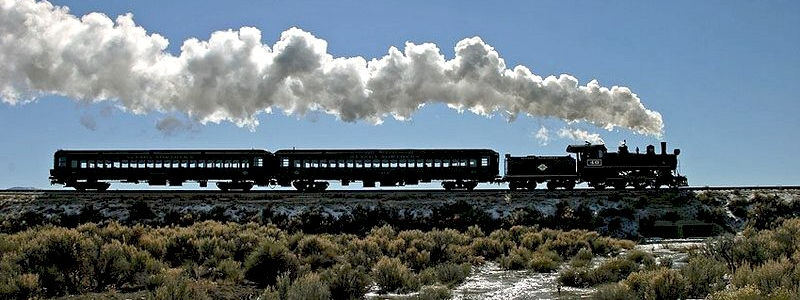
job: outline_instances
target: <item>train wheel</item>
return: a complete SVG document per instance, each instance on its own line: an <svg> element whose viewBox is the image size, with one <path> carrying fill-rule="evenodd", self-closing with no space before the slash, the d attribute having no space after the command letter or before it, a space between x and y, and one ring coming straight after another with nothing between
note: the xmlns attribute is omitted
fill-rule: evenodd
<svg viewBox="0 0 800 300"><path fill-rule="evenodd" d="M554 190L558 187L558 183L552 180L547 182L547 189L550 190Z"/></svg>
<svg viewBox="0 0 800 300"><path fill-rule="evenodd" d="M604 190L606 188L605 184L598 184L594 185L594 187L596 190Z"/></svg>
<svg viewBox="0 0 800 300"><path fill-rule="evenodd" d="M512 181L510 182L509 183L509 189L513 191L516 191L519 187L519 183L515 182L517 181Z"/></svg>
<svg viewBox="0 0 800 300"><path fill-rule="evenodd" d="M616 190L624 190L626 187L626 182L624 181L619 181L615 183L613 185Z"/></svg>
<svg viewBox="0 0 800 300"><path fill-rule="evenodd" d="M478 184L478 182L466 182L464 185L467 190L470 191L474 190L475 188Z"/></svg>
<svg viewBox="0 0 800 300"><path fill-rule="evenodd" d="M568 181L564 184L564 188L567 190L573 190L575 186L575 182L573 181Z"/></svg>
<svg viewBox="0 0 800 300"><path fill-rule="evenodd" d="M309 186L308 182L304 181L294 181L292 184L293 188L294 186L296 190L303 192L307 190Z"/></svg>
<svg viewBox="0 0 800 300"><path fill-rule="evenodd" d="M328 188L329 184L328 182L314 182L313 187L315 192L322 192L326 190Z"/></svg>
<svg viewBox="0 0 800 300"><path fill-rule="evenodd" d="M442 185L446 191L450 191L454 189L455 187L455 183L453 182L443 182Z"/></svg>
<svg viewBox="0 0 800 300"><path fill-rule="evenodd" d="M537 186L537 182L532 180L530 181L528 181L526 187L529 190L535 190Z"/></svg>

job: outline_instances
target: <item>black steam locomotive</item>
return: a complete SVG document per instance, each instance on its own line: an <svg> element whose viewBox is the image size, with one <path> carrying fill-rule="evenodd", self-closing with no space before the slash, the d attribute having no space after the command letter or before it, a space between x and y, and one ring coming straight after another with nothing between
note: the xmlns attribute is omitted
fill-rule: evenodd
<svg viewBox="0 0 800 300"><path fill-rule="evenodd" d="M578 183L584 182L598 190L610 186L617 188L674 187L686 185L686 178L676 174L678 149L672 154L666 154L666 143L661 144L661 154L656 154L653 146L648 146L645 153L629 153L625 145L620 146L619 152L608 152L605 145L584 144L567 146L567 152L576 154L577 158L570 156L527 156L521 157L505 156L505 176L499 176L499 154L492 149L386 149L364 150L280 150L273 153L263 150L58 150L54 156L54 167L50 171L51 184L59 184L79 190L107 190L110 186L109 180L130 183L146 182L150 185L180 186L187 181L197 181L201 187L206 187L209 181L214 181L220 190L249 190L254 186L292 186L300 191L324 191L329 185L329 181L340 181L344 187L355 181L361 181L364 187L417 185L421 182L440 181L445 190L459 189L472 190L481 182L498 183L507 182L511 190L536 188L537 184L546 183L548 189L572 189Z"/></svg>

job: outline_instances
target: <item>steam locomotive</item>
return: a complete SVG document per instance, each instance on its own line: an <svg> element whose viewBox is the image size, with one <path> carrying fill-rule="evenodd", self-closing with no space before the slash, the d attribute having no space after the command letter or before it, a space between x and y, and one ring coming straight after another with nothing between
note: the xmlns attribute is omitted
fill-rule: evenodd
<svg viewBox="0 0 800 300"><path fill-rule="evenodd" d="M584 182L595 189L631 187L635 189L685 186L687 179L677 173L677 157L681 152L677 149L671 154L666 153L666 142L661 142L661 152L657 154L653 145L647 146L645 153L631 153L623 143L616 152L609 152L604 145L587 143L583 145L569 145L565 151L576 156L505 156L505 174L500 177L498 152L490 149L429 149L279 150L274 153L264 150L59 150L55 152L50 177L51 184L59 184L79 190L107 190L111 181L157 185L180 186L189 181L199 182L200 187L207 187L208 182L214 182L221 191L237 190L248 191L254 186L274 186L293 187L300 191L318 192L327 189L330 181L339 181L344 187L355 181L362 181L363 187L415 185L421 183L439 181L445 190L472 190L480 183L507 183L511 190L526 189L531 190L545 182L548 189L573 189L576 184Z"/></svg>

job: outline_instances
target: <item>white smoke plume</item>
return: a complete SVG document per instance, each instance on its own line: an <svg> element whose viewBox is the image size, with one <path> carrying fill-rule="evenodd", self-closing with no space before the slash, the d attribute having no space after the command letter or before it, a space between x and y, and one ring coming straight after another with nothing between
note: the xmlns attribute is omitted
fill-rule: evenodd
<svg viewBox="0 0 800 300"><path fill-rule="evenodd" d="M558 118L569 122L582 121L606 128L623 127L642 134L660 135L663 127L661 115L645 107L636 94L626 87L602 87L595 79L582 86L574 76L566 75L540 77L523 65L509 69L496 50L478 37L467 38L455 44L455 58L447 60L437 46L430 43L416 44L407 42L403 50L390 46L387 56L370 60L360 57L334 57L327 53L327 42L297 28L287 29L273 45L263 44L261 31L252 27L213 32L207 42L193 38L184 41L177 56L167 52L168 39L136 25L131 14L119 16L113 21L103 14L91 13L79 18L70 14L67 8L30 0L0 0L0 96L3 102L13 104L29 102L42 95L54 94L84 101L114 100L124 110L138 114L151 112L182 113L201 123L226 121L252 128L258 125L257 114L278 109L288 114L302 115L310 111L322 111L345 121L365 120L378 124L387 116L405 120L426 103L443 103L453 108L485 115L500 113L513 118L520 114Z"/></svg>
<svg viewBox="0 0 800 300"><path fill-rule="evenodd" d="M534 137L539 141L540 145L544 146L548 145L550 139L549 135L549 131L546 127L542 126L541 126L539 130L534 134Z"/></svg>
<svg viewBox="0 0 800 300"><path fill-rule="evenodd" d="M601 138L599 134L595 133L590 133L587 131L579 129L567 128L561 128L558 133L558 137L566 138L577 141L582 142L587 141L593 144L605 144L604 140Z"/></svg>

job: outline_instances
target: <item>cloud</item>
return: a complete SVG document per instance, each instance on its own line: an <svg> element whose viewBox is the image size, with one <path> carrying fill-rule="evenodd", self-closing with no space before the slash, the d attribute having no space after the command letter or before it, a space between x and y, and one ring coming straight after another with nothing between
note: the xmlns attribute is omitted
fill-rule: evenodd
<svg viewBox="0 0 800 300"><path fill-rule="evenodd" d="M582 86L575 77L566 74L542 77L523 65L509 68L496 50L478 37L465 38L455 45L455 58L446 59L436 44L428 43L418 44L407 42L402 50L391 46L385 56L372 59L360 57L335 57L327 52L327 42L301 29L291 28L281 33L280 38L272 45L262 43L262 31L251 27L213 32L208 40L190 39L183 42L178 56L167 52L168 40L135 24L132 14L120 15L113 20L98 12L77 18L66 8L31 0L0 0L0 99L11 105L29 102L42 95L59 95L82 101L113 101L124 110L136 114L155 112L184 114L200 123L231 121L239 126L253 128L258 126L257 115L275 109L294 115L304 115L312 111L327 113L347 122L363 120L377 124L389 116L404 121L426 103L441 103L458 110L467 110L480 115L504 114L512 119L521 114L539 117L555 117L569 122L584 121L608 129L622 127L641 134L660 135L663 128L662 115L645 107L637 95L625 86L603 87L595 79Z"/></svg>
<svg viewBox="0 0 800 300"><path fill-rule="evenodd" d="M79 123L84 127L94 132L97 128L97 123L94 117L90 115L86 114L85 114L80 117Z"/></svg>
<svg viewBox="0 0 800 300"><path fill-rule="evenodd" d="M157 121L155 125L156 129L163 133L164 135L171 136L184 131L195 131L198 129L189 121L184 121L173 116L168 116Z"/></svg>
<svg viewBox="0 0 800 300"><path fill-rule="evenodd" d="M605 143L598 133L590 133L587 131L579 129L567 128L561 128L558 133L559 138L560 137L582 142L587 141L593 144L603 144Z"/></svg>
<svg viewBox="0 0 800 300"><path fill-rule="evenodd" d="M547 128L543 126L541 126L539 130L535 133L534 137L539 141L540 145L548 145L549 139L550 141L549 133Z"/></svg>

